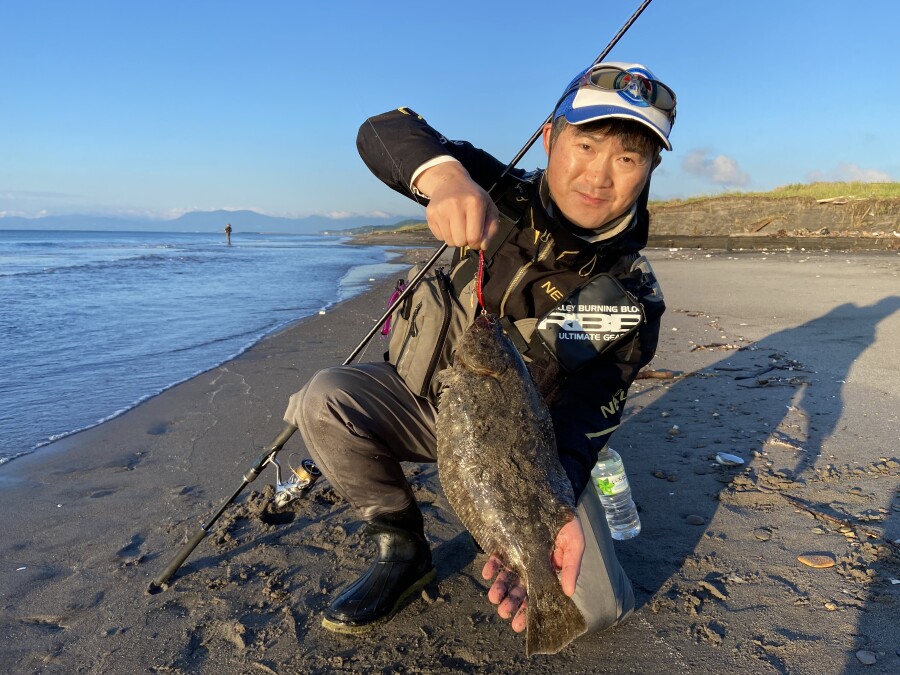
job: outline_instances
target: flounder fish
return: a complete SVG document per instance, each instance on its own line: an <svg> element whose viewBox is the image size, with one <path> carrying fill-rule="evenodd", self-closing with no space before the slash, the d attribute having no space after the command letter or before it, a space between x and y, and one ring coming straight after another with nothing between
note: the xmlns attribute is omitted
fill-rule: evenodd
<svg viewBox="0 0 900 675"><path fill-rule="evenodd" d="M444 493L457 515L484 551L496 555L521 578L528 592L526 654L555 654L586 631L585 619L570 597L565 595L550 559L556 536L562 526L575 516L575 503L572 487L558 459L552 420L546 404L536 389L522 358L495 318L480 316L461 338L451 367L440 373L441 392L436 426L438 471Z"/></svg>

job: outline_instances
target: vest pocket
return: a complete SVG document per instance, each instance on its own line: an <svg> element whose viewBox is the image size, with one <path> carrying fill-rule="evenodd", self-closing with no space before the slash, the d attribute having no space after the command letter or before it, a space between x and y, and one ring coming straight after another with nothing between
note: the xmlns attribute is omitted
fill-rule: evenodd
<svg viewBox="0 0 900 675"><path fill-rule="evenodd" d="M438 387L435 375L450 364L457 340L472 319L456 297L450 279L441 268L423 277L397 313L396 320L392 328L389 342L388 361L394 365L398 373L413 393L436 402ZM408 279L412 279L419 271L420 267L415 267L408 273Z"/></svg>

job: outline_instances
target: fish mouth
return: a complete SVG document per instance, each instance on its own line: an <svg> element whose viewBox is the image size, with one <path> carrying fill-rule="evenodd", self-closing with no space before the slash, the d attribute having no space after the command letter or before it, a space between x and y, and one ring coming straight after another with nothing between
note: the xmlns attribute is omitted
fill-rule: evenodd
<svg viewBox="0 0 900 675"><path fill-rule="evenodd" d="M457 352L455 359L455 363L465 369L477 375L491 377L498 380L500 373L492 369L477 365L468 360L461 354Z"/></svg>
<svg viewBox="0 0 900 675"><path fill-rule="evenodd" d="M491 330L496 322L496 317L489 315L482 314L476 317L473 323L480 328L483 329Z"/></svg>

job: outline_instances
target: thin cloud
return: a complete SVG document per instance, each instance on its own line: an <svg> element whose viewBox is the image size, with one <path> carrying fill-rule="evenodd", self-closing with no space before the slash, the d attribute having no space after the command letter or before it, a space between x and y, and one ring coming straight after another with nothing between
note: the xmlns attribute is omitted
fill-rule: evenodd
<svg viewBox="0 0 900 675"><path fill-rule="evenodd" d="M0 189L0 218L17 217L38 218L53 214L70 213L77 210L83 206L84 197L80 195L48 191L39 191Z"/></svg>
<svg viewBox="0 0 900 675"><path fill-rule="evenodd" d="M826 172L816 171L812 171L807 175L807 179L811 182L890 182L894 179L888 173L874 169L865 169L854 163L839 163L836 168Z"/></svg>
<svg viewBox="0 0 900 675"><path fill-rule="evenodd" d="M740 168L736 160L725 155L712 156L709 150L702 149L691 152L682 162L682 168L686 172L700 177L717 185L738 187L747 185L750 181L749 175Z"/></svg>
<svg viewBox="0 0 900 675"><path fill-rule="evenodd" d="M9 190L0 189L0 200L9 201L24 201L47 200L80 200L87 198L82 195L48 191Z"/></svg>
<svg viewBox="0 0 900 675"><path fill-rule="evenodd" d="M48 215L47 211L43 210L36 212L30 212L18 210L0 210L0 219L5 218L19 217L22 218L39 218Z"/></svg>
<svg viewBox="0 0 900 675"><path fill-rule="evenodd" d="M386 212L380 211L361 212L341 211L334 211L320 212L316 215L321 215L333 219L344 219L346 218L363 216L368 217L376 217L381 218L390 217L395 214L390 214Z"/></svg>

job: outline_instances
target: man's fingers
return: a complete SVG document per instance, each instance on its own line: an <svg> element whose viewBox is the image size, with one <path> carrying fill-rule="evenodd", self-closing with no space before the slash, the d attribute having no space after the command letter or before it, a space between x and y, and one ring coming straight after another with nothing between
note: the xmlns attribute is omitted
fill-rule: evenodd
<svg viewBox="0 0 900 675"><path fill-rule="evenodd" d="M483 249L487 247L492 239L495 237L499 229L499 212L495 204L492 201L485 213L483 228L483 234L480 246Z"/></svg>
<svg viewBox="0 0 900 675"><path fill-rule="evenodd" d="M441 210L439 206L430 206L426 210L426 220L429 228L436 239L450 243L447 236L450 236L450 220Z"/></svg>
<svg viewBox="0 0 900 675"><path fill-rule="evenodd" d="M454 222L459 220L459 216L455 212L452 204L445 202L432 202L426 209L426 220L433 235L438 239L445 242L450 245L456 245L454 238Z"/></svg>
<svg viewBox="0 0 900 675"><path fill-rule="evenodd" d="M498 214L496 206L482 189L478 187L479 192L472 192L451 194L439 199L435 196L426 209L426 220L433 235L449 245L459 247L468 246L475 249L483 248L490 237L498 228Z"/></svg>
<svg viewBox="0 0 900 675"><path fill-rule="evenodd" d="M475 249L479 249L483 247L483 242L485 235L484 230L486 215L485 203L480 200L472 200L467 209L466 214L466 230L465 234L468 245Z"/></svg>
<svg viewBox="0 0 900 675"><path fill-rule="evenodd" d="M570 597L575 593L577 580L580 570L580 564L565 564L560 571L560 581L564 594Z"/></svg>
<svg viewBox="0 0 900 675"><path fill-rule="evenodd" d="M426 212L426 221L430 231L434 237L438 240L443 241L443 237L441 228L439 223Z"/></svg>
<svg viewBox="0 0 900 675"><path fill-rule="evenodd" d="M491 239L499 229L499 212L495 204L486 197L486 201L480 203L470 211L467 217L468 221L467 239L470 247L477 250L484 250L488 245Z"/></svg>
<svg viewBox="0 0 900 675"><path fill-rule="evenodd" d="M488 580L492 579L500 570L502 567L502 563L497 557L492 555L485 564L482 571L483 579Z"/></svg>
<svg viewBox="0 0 900 675"><path fill-rule="evenodd" d="M496 230L497 210L487 191L475 182L459 162L444 162L423 171L418 177L414 187L430 197L426 215L430 229L435 236L449 245L460 247L467 246L476 249L482 248Z"/></svg>
<svg viewBox="0 0 900 675"><path fill-rule="evenodd" d="M527 600L524 601L514 617L511 624L512 629L517 633L520 633L527 628Z"/></svg>
<svg viewBox="0 0 900 675"><path fill-rule="evenodd" d="M497 610L499 616L504 619L512 619L511 626L515 632L522 632L527 626L527 618L525 610L527 606L527 591L516 574L503 566L499 558L492 555L484 566L481 575L487 580L498 574L488 593L488 598L492 604L498 605Z"/></svg>
<svg viewBox="0 0 900 675"><path fill-rule="evenodd" d="M582 559L585 547L584 534L578 519L574 518L561 528L557 536L551 559L554 566L559 570L561 587L564 593L570 597L574 594L578 577L580 573Z"/></svg>
<svg viewBox="0 0 900 675"><path fill-rule="evenodd" d="M504 601L510 593L518 584L518 577L514 574L505 569L500 572L488 592L488 600L494 604L498 604Z"/></svg>
<svg viewBox="0 0 900 675"><path fill-rule="evenodd" d="M498 613L501 618L508 619L516 614L525 601L527 596L523 587L517 585L510 588L505 598L498 608Z"/></svg>

